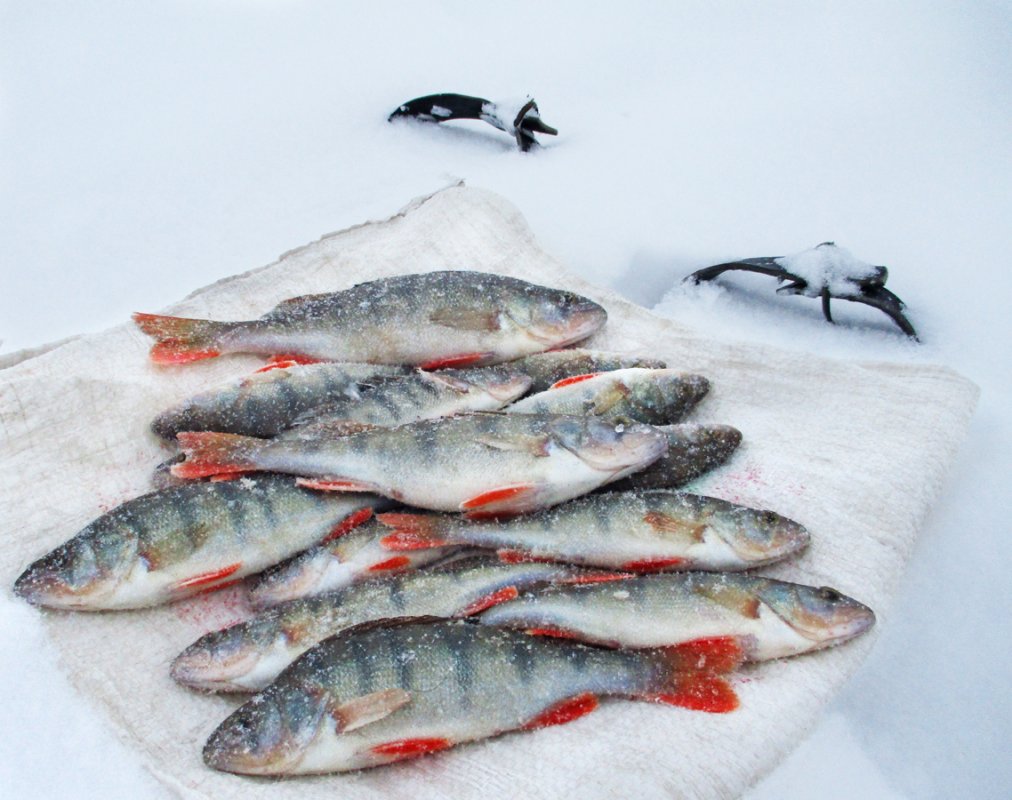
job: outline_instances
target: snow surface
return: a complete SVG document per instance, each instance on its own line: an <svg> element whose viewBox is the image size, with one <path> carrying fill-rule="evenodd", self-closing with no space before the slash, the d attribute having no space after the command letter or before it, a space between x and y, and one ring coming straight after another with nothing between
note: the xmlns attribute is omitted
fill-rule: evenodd
<svg viewBox="0 0 1012 800"><path fill-rule="evenodd" d="M928 522L877 649L808 740L749 797L753 799L818 796L884 798L1008 797L1012 788L1010 671L1008 477L1012 472L1008 303L1012 280L1002 254L1009 252L1011 10L1008 4L626 4L616 14L582 3L543 4L254 2L177 0L156 5L103 2L9 2L0 6L0 354L116 324L134 310L155 310L209 281L261 265L327 231L387 216L413 198L460 179L504 194L524 212L541 242L571 269L715 337L758 340L838 357L950 364L982 385L981 404L950 485ZM33 610L0 598L0 714L5 797L166 797L59 673ZM835 303L836 327L823 322L817 300L777 296L770 278L729 274L716 284L684 288L679 280L697 268L738 258L788 252L831 239L890 269L889 288L902 297L924 344L909 343L880 311ZM533 94L558 134L537 153L520 154L514 139L479 122L388 125L384 118L405 98L447 91L493 98Z"/></svg>

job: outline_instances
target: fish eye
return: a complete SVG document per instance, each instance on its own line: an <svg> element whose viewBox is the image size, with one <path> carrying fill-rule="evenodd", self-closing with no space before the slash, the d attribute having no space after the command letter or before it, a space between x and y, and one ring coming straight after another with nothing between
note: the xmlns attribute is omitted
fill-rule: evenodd
<svg viewBox="0 0 1012 800"><path fill-rule="evenodd" d="M762 512L760 519L765 524L775 524L778 520L778 515L772 511L767 510Z"/></svg>
<svg viewBox="0 0 1012 800"><path fill-rule="evenodd" d="M837 591L829 587L822 587L817 591L820 598L829 602L837 602L842 599L842 595Z"/></svg>

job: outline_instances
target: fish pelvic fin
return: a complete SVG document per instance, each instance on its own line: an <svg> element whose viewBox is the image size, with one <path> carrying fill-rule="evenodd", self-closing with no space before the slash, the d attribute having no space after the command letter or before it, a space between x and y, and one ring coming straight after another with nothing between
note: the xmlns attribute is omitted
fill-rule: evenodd
<svg viewBox="0 0 1012 800"><path fill-rule="evenodd" d="M256 457L261 449L270 442L266 440L233 434L214 432L180 432L176 437L186 457L183 462L173 465L171 472L175 477L193 479L213 476L225 473L230 474L257 471Z"/></svg>
<svg viewBox="0 0 1012 800"><path fill-rule="evenodd" d="M434 515L393 512L379 514L375 518L392 531L380 540L381 546L388 550L399 551L425 549L445 546L450 543L442 530L444 521L441 517Z"/></svg>
<svg viewBox="0 0 1012 800"><path fill-rule="evenodd" d="M219 341L222 334L235 327L236 323L224 322L159 315L138 312L132 315L133 320L143 332L156 340L150 351L150 358L156 364L181 364L216 357L221 354Z"/></svg>

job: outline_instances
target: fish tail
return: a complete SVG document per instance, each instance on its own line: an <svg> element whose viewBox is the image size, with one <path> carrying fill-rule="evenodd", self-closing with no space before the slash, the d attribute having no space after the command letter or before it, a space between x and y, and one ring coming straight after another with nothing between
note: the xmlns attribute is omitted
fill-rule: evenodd
<svg viewBox="0 0 1012 800"><path fill-rule="evenodd" d="M138 312L133 315L133 319L143 332L157 340L150 351L150 357L153 362L161 364L178 364L216 357L221 354L219 339L222 333L234 327L235 323L223 322L158 315Z"/></svg>
<svg viewBox="0 0 1012 800"><path fill-rule="evenodd" d="M728 713L738 708L740 699L724 675L740 666L744 656L742 649L734 637L714 637L695 640L674 646L660 649L657 656L661 662L660 679L661 686L640 695L641 699L712 713Z"/></svg>
<svg viewBox="0 0 1012 800"><path fill-rule="evenodd" d="M432 548L449 545L444 529L444 518L435 515L408 513L384 513L376 516L377 520L390 529L390 533L383 537L380 541L381 546L389 550L400 551Z"/></svg>
<svg viewBox="0 0 1012 800"><path fill-rule="evenodd" d="M214 432L180 432L176 437L186 457L184 462L172 465L171 474L180 478L193 479L219 475L225 473L240 473L258 470L257 459L258 452L271 441L233 434Z"/></svg>

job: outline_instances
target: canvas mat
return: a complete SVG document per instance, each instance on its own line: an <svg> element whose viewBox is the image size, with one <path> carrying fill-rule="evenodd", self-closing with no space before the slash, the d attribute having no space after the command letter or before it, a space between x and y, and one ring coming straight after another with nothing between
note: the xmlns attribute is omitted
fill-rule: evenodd
<svg viewBox="0 0 1012 800"><path fill-rule="evenodd" d="M814 539L809 552L792 562L764 570L771 577L836 587L877 609L880 628L889 625L889 601L921 523L963 438L979 392L973 384L945 367L840 362L756 345L713 342L575 277L539 247L518 210L493 193L457 185L417 201L390 219L358 226L285 254L274 264L207 286L165 310L173 314L220 319L252 319L289 296L338 290L377 277L450 268L486 270L585 293L608 308L609 324L587 346L664 358L671 367L705 374L713 388L692 419L733 424L743 431L744 443L728 465L697 482L693 488L731 500L771 508L806 524ZM190 798L405 798L566 797L736 797L787 755L813 725L820 710L875 644L875 632L839 649L750 668L734 681L743 707L729 715L711 715L641 702L607 701L598 711L569 725L505 736L391 767L354 774L279 780L240 778L206 769L199 754L206 737L237 704L236 699L191 693L169 680L168 662L199 635L247 614L238 590L147 611L94 614L43 612L44 622L73 685L97 706L147 769L176 796ZM19 571L104 511L148 489L149 472L166 454L146 426L158 411L202 388L253 371L263 359L233 356L181 367L157 368L146 359L150 341L128 322L118 327L4 359L0 373L0 477L6 546L0 550L0 579L7 593Z"/></svg>

